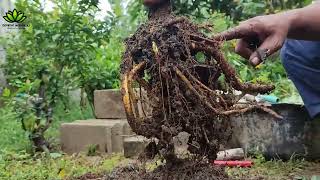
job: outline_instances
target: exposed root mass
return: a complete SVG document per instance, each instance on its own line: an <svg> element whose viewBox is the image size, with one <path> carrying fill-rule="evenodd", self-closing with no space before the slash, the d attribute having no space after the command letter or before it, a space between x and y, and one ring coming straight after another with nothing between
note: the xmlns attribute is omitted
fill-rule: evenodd
<svg viewBox="0 0 320 180"><path fill-rule="evenodd" d="M145 24L141 25L135 34L126 40L126 49L121 66L123 99L129 123L135 133L150 138L158 138L157 150L167 162L177 162L178 160L174 154L173 138L181 132L186 132L190 134L189 143L189 151L200 159L205 157L211 160L215 159L220 146L227 142L231 135L230 116L252 110L259 109L270 113L274 113L265 107L254 104L244 107L235 106L239 97L233 94L236 89L244 94L266 93L274 89L274 86L242 83L236 74L234 68L230 66L220 49L220 42L208 38L199 27L186 18L176 16L172 13L169 3L150 13L149 21Z"/></svg>

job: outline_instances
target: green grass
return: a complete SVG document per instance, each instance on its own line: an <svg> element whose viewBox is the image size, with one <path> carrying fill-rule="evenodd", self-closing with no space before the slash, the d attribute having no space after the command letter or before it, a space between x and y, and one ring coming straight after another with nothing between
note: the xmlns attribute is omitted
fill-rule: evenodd
<svg viewBox="0 0 320 180"><path fill-rule="evenodd" d="M18 121L12 107L4 106L6 107L0 108L0 132L1 136L0 141L0 150L12 151L31 150L31 145L28 139L27 135L22 129L20 120ZM54 145L58 145L59 141L59 128L62 123L67 122L71 122L77 120L89 119L94 117L93 113L90 107L84 108L86 109L81 110L80 106L74 103L69 106L71 108L65 111L62 106L58 106L55 110L54 115L54 121L49 129L46 133L46 138Z"/></svg>
<svg viewBox="0 0 320 180"><path fill-rule="evenodd" d="M227 168L226 170L230 177L234 179L262 179L279 180L296 179L307 180L315 177L320 178L320 165L319 163L304 161L306 160L290 160L286 162L279 160L275 160L265 161L261 156L256 159L253 159L254 165L250 168Z"/></svg>
<svg viewBox="0 0 320 180"><path fill-rule="evenodd" d="M13 113L13 109L10 107L3 107L5 108L0 108L0 132L1 136L0 141L0 151L2 150L13 151L17 151L29 149L31 147L26 134L22 129L21 124L16 118L15 113Z"/></svg>
<svg viewBox="0 0 320 180"><path fill-rule="evenodd" d="M0 109L0 132L1 136L0 141L0 179L9 180L33 180L60 179L79 176L89 172L96 173L105 173L113 169L123 158L119 155L103 157L87 157L82 155L72 156L65 155L61 152L52 153L51 155L37 154L31 155L30 152L32 147L27 135L21 128L21 124L17 119L15 114L12 108L6 106ZM59 128L61 123L75 121L73 120L88 119L93 118L93 114L91 108L87 108L82 111L77 104L73 104L68 107L72 107L68 111L64 110L62 106L58 106L54 114L54 120L52 125L46 133L46 136L54 146L59 146Z"/></svg>
<svg viewBox="0 0 320 180"><path fill-rule="evenodd" d="M89 157L82 155L72 156L64 155L58 158L47 157L43 154L37 155L37 157L32 157L28 154L24 154L20 153L18 154L6 152L0 155L0 179L11 180L45 180L62 179L74 177L78 177L89 172L93 173L102 174L106 174L119 164L124 158L119 155L108 156L102 157Z"/></svg>

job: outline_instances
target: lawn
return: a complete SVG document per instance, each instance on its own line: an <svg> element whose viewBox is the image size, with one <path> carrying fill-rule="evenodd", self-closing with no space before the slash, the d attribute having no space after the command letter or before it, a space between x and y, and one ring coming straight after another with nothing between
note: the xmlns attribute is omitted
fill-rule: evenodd
<svg viewBox="0 0 320 180"><path fill-rule="evenodd" d="M129 161L120 155L106 156L96 156L90 157L83 155L75 155L73 156L63 155L56 157L49 157L39 154L33 157L28 154L22 154L21 152L17 154L8 152L0 156L0 179L8 179L17 180L22 179L31 180L35 179L39 180L54 179L71 179L88 173L101 174L107 174L119 164L124 165ZM314 178L311 180L318 180L320 177L320 164L308 162L302 160L296 161L283 162L279 160L275 160L256 164L251 168L228 168L227 172L232 179L290 179L297 179L308 180Z"/></svg>
<svg viewBox="0 0 320 180"><path fill-rule="evenodd" d="M255 162L252 168L228 168L227 171L229 175L235 179L271 179L269 180L278 179L288 180L286 179L307 180L311 179L314 180L320 180L320 163L313 162L309 162L304 160L292 160L285 162L281 160L261 161L261 159L253 159L254 163Z"/></svg>

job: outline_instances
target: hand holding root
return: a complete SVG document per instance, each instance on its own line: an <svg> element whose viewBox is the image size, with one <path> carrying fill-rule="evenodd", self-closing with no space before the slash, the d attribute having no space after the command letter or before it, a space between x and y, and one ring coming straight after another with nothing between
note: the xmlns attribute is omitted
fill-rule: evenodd
<svg viewBox="0 0 320 180"><path fill-rule="evenodd" d="M265 61L267 57L273 54L279 50L282 46L286 38L287 38L290 25L287 19L290 17L283 13L281 14L262 16L260 16L247 20L243 22L238 26L229 30L225 31L214 37L214 39L219 41L228 40L238 39L235 51L244 58L249 60L252 65L256 66ZM280 24L279 19L282 19Z"/></svg>

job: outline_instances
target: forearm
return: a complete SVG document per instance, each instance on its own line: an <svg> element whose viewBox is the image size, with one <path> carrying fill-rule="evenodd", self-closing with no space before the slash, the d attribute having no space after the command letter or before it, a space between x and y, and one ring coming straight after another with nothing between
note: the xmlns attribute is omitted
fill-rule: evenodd
<svg viewBox="0 0 320 180"><path fill-rule="evenodd" d="M320 3L319 1L307 7L290 11L287 12L283 14L283 15L287 17L290 23L288 35L288 38L306 40L320 40Z"/></svg>

